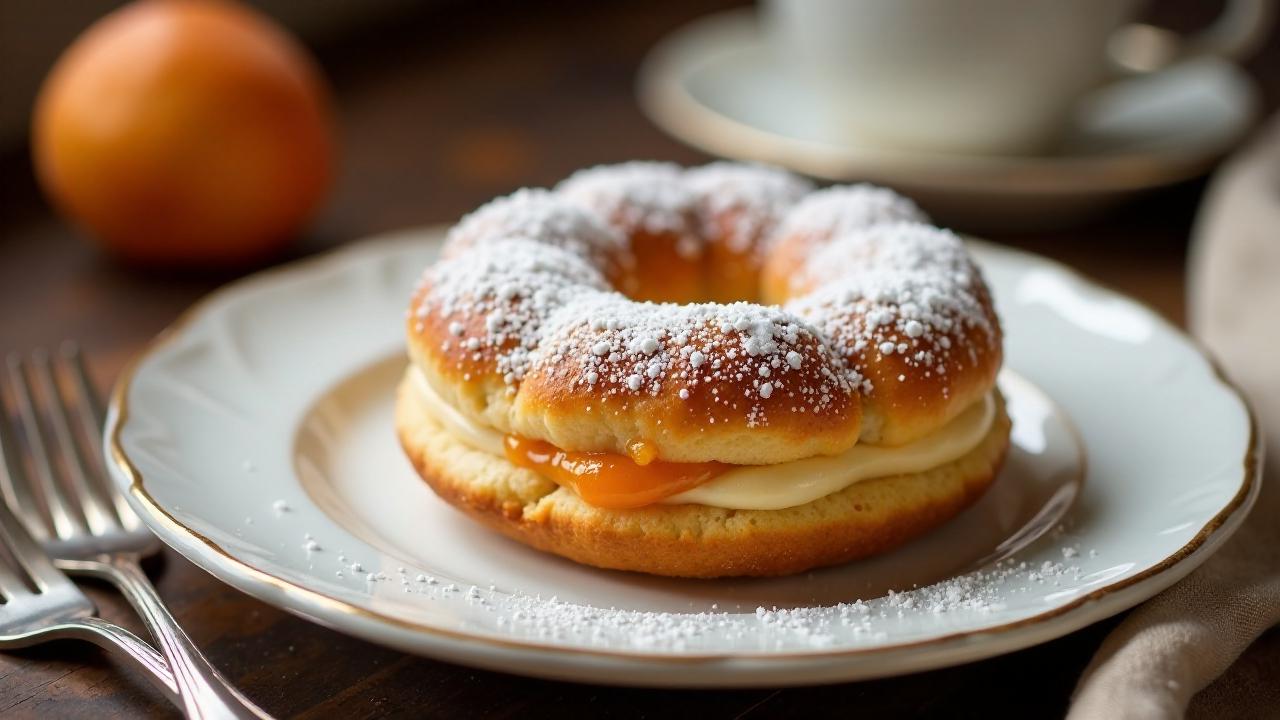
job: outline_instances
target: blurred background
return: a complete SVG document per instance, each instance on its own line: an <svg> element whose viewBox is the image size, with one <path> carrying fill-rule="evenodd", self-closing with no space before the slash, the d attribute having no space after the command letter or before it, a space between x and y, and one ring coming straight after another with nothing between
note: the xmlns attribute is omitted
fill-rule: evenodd
<svg viewBox="0 0 1280 720"><path fill-rule="evenodd" d="M36 180L32 159L32 109L54 63L89 26L123 4L102 0L60 3L3 0L0 7L0 282L11 302L0 304L0 326L7 342L35 347L73 336L105 358L105 377L195 298L246 271L392 229L451 221L496 195L527 185L550 185L584 165L633 159L660 159L692 164L712 159L697 131L675 138L647 117L636 94L641 65L674 34L701 18L752 5L722 0L652 2L568 0L483 2L376 0L367 2L267 0L250 4L268 20L294 35L319 66L319 86L332 114L332 175L312 206L300 213L284 247L242 263L201 263L199 253L175 263L163 254L154 262L124 259L89 239L101 233L68 218L66 201L55 206ZM1013 230L940 213L942 222L1066 260L1091 275L1140 297L1177 322L1182 320L1182 281L1187 237L1206 171L1228 148L1210 149L1193 158L1192 178L1120 200L1090 215ZM1273 37L1250 51L1233 78L1247 78L1248 107L1231 110L1249 128L1280 102L1280 45ZM1201 0L1161 0L1133 7L1142 21L1180 34L1206 27L1228 4ZM983 177L966 178L962 162L940 194L898 185L935 214L951 189L979 185ZM921 159L881 154L866 177L858 177L859 165L837 169L838 180L880 179ZM1014 184L1054 180L1058 165L1041 163ZM987 218L1015 213L1017 201L1002 206L999 194L983 208ZM787 154L767 156L730 144L728 155L787 162ZM649 102L646 106L668 131L674 124ZM1108 178L1106 166L1097 175L1076 180L1087 184ZM134 212L125 221L144 228L149 220ZM937 175L926 160L916 175ZM121 64L137 68L145 59L124 58Z"/></svg>

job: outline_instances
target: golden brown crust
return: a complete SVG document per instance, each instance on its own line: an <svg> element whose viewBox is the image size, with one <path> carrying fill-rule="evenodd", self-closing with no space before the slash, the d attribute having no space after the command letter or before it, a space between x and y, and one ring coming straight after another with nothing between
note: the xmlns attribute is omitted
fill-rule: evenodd
<svg viewBox="0 0 1280 720"><path fill-rule="evenodd" d="M956 328L949 335L955 351L932 372L923 371L910 352L885 355L872 345L856 349L856 337L853 326L834 323L825 329L833 346L843 353L846 361L870 381L870 388L862 394L863 425L861 441L872 444L891 446L903 445L925 436L944 425L989 392L994 385L1003 361L1002 334L986 287L978 286L975 291L989 320L988 329Z"/></svg>
<svg viewBox="0 0 1280 720"><path fill-rule="evenodd" d="M540 339L542 348L556 348L555 359L530 365L518 383L504 383L500 357L520 342L514 333L501 342L466 344L465 339L485 335L487 314L438 312L430 304L432 285L425 282L413 296L406 327L410 357L434 389L467 416L502 432L546 441L573 450L624 453L630 441L642 440L654 446L663 460L678 462L722 461L743 464L765 464L841 452L857 442L862 407L856 391L846 384L842 366L817 336L800 325L777 325L793 336L776 338L789 352L774 350L775 365L765 366L767 356L724 352L725 347L747 347L754 328L722 328L713 318L685 322L686 342L665 355L659 376L651 377L635 370L649 359L626 353L625 342L586 323L571 326L562 335ZM591 348L604 337L612 338L608 351L623 356L618 362L594 354ZM756 317L783 317L780 311L759 308ZM599 369L591 383L582 382L588 369ZM584 358L596 364L586 368L576 367ZM628 385L636 379L646 383L637 389Z"/></svg>
<svg viewBox="0 0 1280 720"><path fill-rule="evenodd" d="M951 420L992 388L1003 360L1003 339L998 317L982 275L954 236L921 223L881 223L853 235L835 236L793 234L781 237L769 258L763 279L769 297L815 324L848 365L869 381L862 394L864 419L860 440L871 444L897 446L922 438ZM965 306L965 310L939 313L951 317L935 318L932 327L918 321L915 338L904 329L902 305L915 305L918 318L929 314L921 297L931 293L947 296L938 306ZM897 261L906 268L888 268L894 280L879 286L861 274L860 266L873 268L872 277L881 271L874 260L893 251L908 256ZM871 296L896 284L908 289L889 292L891 302L878 302ZM870 317L890 309L898 322L875 324ZM843 297L846 287L854 287L859 298L851 303ZM927 272L911 266L916 261L928 265ZM778 290L779 277L785 277L786 287ZM908 240L918 246L902 251Z"/></svg>
<svg viewBox="0 0 1280 720"><path fill-rule="evenodd" d="M744 224L739 217L745 211L738 209L731 209L708 219L707 245L704 263L704 273L707 277L704 299L709 302L727 303L740 301L755 302L759 300L759 285L758 280L763 262L763 257L759 250L760 240L752 237L748 242L730 242L736 227Z"/></svg>
<svg viewBox="0 0 1280 720"><path fill-rule="evenodd" d="M688 303L695 302L704 297L702 263L681 254L679 249L683 238L675 232L655 232L637 228L626 231L635 259L633 269L627 280L633 289L627 296L639 301Z"/></svg>
<svg viewBox="0 0 1280 720"><path fill-rule="evenodd" d="M842 452L857 442L899 446L936 430L991 389L1001 363L1000 330L982 279L956 235L916 222L924 217L910 201L880 187L846 186L817 191L783 173L728 163L687 170L665 163L630 163L580 171L551 191L521 191L483 206L451 231L442 259L429 269L411 303L407 326L410 355L436 392L474 421L571 450L621 452L638 440L652 445L662 461L768 464ZM766 298L786 305L673 303L754 296L763 263ZM640 303L639 298L663 299L672 304Z"/></svg>
<svg viewBox="0 0 1280 720"><path fill-rule="evenodd" d="M396 422L400 442L419 474L440 497L485 525L527 545L593 566L683 577L766 576L790 574L817 567L841 563L890 550L952 518L982 495L994 479L1007 451L1010 424L1002 402L991 431L974 450L958 460L927 472L865 481L805 505L781 510L734 510L695 505L657 505L629 511L598 509L535 473L511 465L506 460L470 448L452 436L423 411L406 379L398 394Z"/></svg>

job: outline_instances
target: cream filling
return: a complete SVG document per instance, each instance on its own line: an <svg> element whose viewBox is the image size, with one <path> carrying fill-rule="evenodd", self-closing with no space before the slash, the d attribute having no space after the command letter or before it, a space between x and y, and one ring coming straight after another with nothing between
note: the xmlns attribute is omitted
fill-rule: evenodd
<svg viewBox="0 0 1280 720"><path fill-rule="evenodd" d="M874 478L926 471L958 459L976 447L987 434L995 418L996 406L993 389L982 401L975 403L940 429L923 438L902 446L887 447L858 444L839 455L814 457L766 466L743 466L726 472L705 484L662 500L666 504L698 504L729 509L773 510L802 505L842 490L857 482ZM480 425L460 412L441 397L415 366L410 371L424 409L458 439L477 450L505 458L503 436L492 428Z"/></svg>

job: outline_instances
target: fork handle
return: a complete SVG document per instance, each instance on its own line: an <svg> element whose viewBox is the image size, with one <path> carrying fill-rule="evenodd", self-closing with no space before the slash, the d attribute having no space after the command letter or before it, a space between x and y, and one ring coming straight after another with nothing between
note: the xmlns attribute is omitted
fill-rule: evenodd
<svg viewBox="0 0 1280 720"><path fill-rule="evenodd" d="M78 570L83 573L95 575L114 584L136 610L155 639L172 672L186 718L204 719L245 718L261 718L270 720L271 716L251 702L222 677L197 648L170 613L140 566L136 556L125 554L101 555L96 561L84 563Z"/></svg>
<svg viewBox="0 0 1280 720"><path fill-rule="evenodd" d="M164 658L145 642L128 630L95 616L69 620L56 625L43 627L31 632L6 638L6 647L23 647L42 643L56 639L74 639L88 641L123 658L145 673L148 679L170 700L176 704L180 704L178 690L173 676Z"/></svg>

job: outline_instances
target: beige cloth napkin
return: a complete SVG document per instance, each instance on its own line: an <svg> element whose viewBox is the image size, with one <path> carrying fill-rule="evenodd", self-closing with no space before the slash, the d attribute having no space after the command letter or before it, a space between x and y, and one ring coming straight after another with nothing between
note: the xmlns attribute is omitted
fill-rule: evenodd
<svg viewBox="0 0 1280 720"><path fill-rule="evenodd" d="M1164 719L1184 716L1223 718L1280 718L1280 629L1266 632L1280 623L1280 122L1278 118L1256 142L1223 167L1212 182L1195 228L1191 267L1190 307L1192 332L1213 351L1231 377L1248 395L1262 426L1269 463L1265 466L1260 497L1246 523L1225 546L1189 577L1135 610L1107 637L1080 681L1068 716L1070 720L1105 718Z"/></svg>

